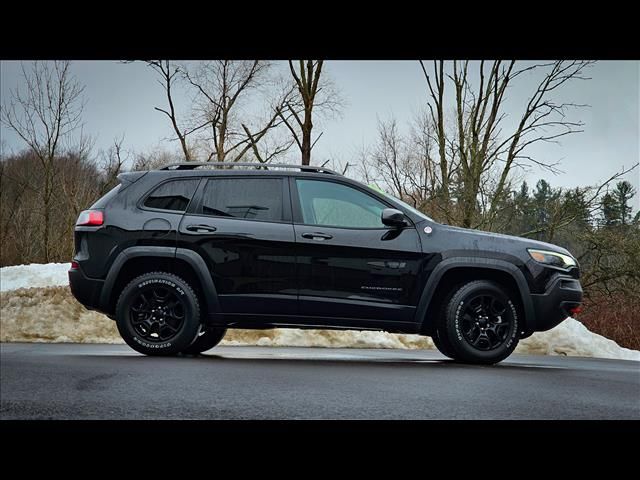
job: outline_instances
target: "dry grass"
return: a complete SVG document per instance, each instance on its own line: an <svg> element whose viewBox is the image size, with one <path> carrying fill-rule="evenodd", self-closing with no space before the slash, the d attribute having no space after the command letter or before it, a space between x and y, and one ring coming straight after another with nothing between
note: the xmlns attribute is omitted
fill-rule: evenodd
<svg viewBox="0 0 640 480"><path fill-rule="evenodd" d="M621 294L613 297L593 298L584 302L583 311L577 318L590 330L613 340L621 346L640 351L640 301L637 297L627 296Z"/></svg>

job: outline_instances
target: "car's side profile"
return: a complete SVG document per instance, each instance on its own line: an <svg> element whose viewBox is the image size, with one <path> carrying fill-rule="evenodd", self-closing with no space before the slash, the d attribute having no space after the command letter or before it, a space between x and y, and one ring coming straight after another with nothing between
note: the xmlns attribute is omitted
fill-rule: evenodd
<svg viewBox="0 0 640 480"><path fill-rule="evenodd" d="M496 363L510 355L521 337L552 328L577 310L582 298L577 261L564 248L536 241L442 225L394 197L321 167L243 164L226 165L189 163L172 165L159 170L120 174L120 184L79 216L75 229L75 254L69 274L72 293L83 305L113 317L124 340L137 351L150 355L204 352L219 343L228 328L286 328L369 329L430 335L443 355L463 362Z"/></svg>

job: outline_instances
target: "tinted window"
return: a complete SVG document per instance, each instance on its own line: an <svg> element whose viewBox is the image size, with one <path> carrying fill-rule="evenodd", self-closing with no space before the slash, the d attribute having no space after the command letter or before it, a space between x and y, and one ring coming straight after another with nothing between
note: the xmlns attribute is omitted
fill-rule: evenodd
<svg viewBox="0 0 640 480"><path fill-rule="evenodd" d="M170 181L162 184L153 191L147 198L144 204L147 207L183 212L185 211L199 183L199 179L186 179Z"/></svg>
<svg viewBox="0 0 640 480"><path fill-rule="evenodd" d="M388 207L375 198L354 188L337 183L302 179L296 181L303 217L304 224L333 226L355 228L384 228L381 219L381 211Z"/></svg>
<svg viewBox="0 0 640 480"><path fill-rule="evenodd" d="M281 179L258 178L231 178L227 179L210 179L207 183L203 197L202 213L207 215L224 216L256 220L279 221L283 218L283 208L282 183Z"/></svg>

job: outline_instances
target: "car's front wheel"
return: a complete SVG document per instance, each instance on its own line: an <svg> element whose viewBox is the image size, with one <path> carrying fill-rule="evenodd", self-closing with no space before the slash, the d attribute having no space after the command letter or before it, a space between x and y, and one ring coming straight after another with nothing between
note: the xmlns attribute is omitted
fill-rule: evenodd
<svg viewBox="0 0 640 480"><path fill-rule="evenodd" d="M436 327L438 340L435 344L443 346L444 354L458 361L469 363L491 364L499 362L508 357L514 350L518 344L520 329L518 312L516 301L500 284L486 280L476 280L463 285L451 295L445 305Z"/></svg>
<svg viewBox="0 0 640 480"><path fill-rule="evenodd" d="M454 359L455 357L449 345L444 343L440 337L437 330L433 332L431 339L438 350L444 355L449 358Z"/></svg>
<svg viewBox="0 0 640 480"><path fill-rule="evenodd" d="M140 276L131 281L123 290L116 305L116 323L120 334L127 344L135 350L146 355L174 355L186 349L193 343L200 331L200 310L197 296L189 284L178 276L164 272L152 272Z"/></svg>

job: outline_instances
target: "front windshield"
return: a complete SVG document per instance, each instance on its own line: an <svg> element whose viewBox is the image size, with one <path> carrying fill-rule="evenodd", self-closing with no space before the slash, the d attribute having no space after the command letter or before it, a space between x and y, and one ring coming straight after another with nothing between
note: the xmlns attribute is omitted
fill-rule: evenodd
<svg viewBox="0 0 640 480"><path fill-rule="evenodd" d="M422 212L413 207L405 202L392 195L380 190L383 195L396 202L400 204L405 208L421 218L434 222L434 220Z"/></svg>

